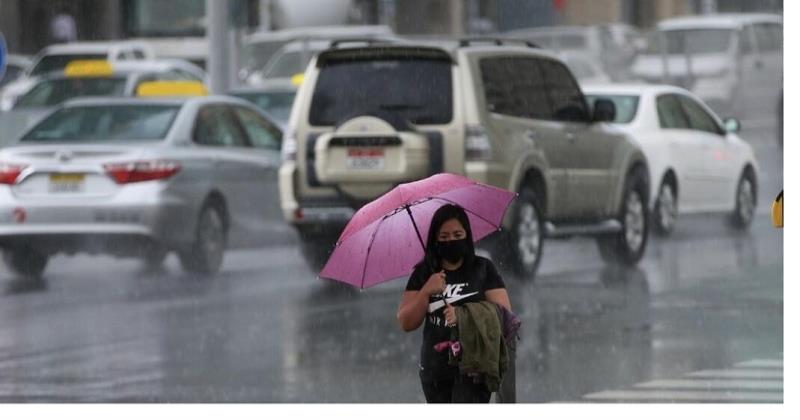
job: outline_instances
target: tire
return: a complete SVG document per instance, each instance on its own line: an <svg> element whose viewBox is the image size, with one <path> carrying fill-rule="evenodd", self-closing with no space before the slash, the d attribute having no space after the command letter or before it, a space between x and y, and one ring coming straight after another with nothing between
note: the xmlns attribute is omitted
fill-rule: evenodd
<svg viewBox="0 0 800 420"><path fill-rule="evenodd" d="M163 267L165 261L169 253L169 250L158 244L151 244L148 248L144 250L142 257L143 268L148 271L153 271L158 270Z"/></svg>
<svg viewBox="0 0 800 420"><path fill-rule="evenodd" d="M194 242L189 249L179 252L179 258L183 269L188 273L206 276L214 276L219 270L222 264L227 243L227 231L222 211L217 205L206 205L200 212L194 237Z"/></svg>
<svg viewBox="0 0 800 420"><path fill-rule="evenodd" d="M508 257L510 265L515 274L524 280L533 281L541 259L544 241L544 224L542 218L541 206L534 190L529 187L522 187L519 193L512 220L512 228L509 234L508 251Z"/></svg>
<svg viewBox="0 0 800 420"><path fill-rule="evenodd" d="M735 209L730 218L731 224L734 228L741 230L746 230L752 222L755 213L757 193L755 180L751 171L745 171L739 180L737 187L735 199Z"/></svg>
<svg viewBox="0 0 800 420"><path fill-rule="evenodd" d="M317 273L323 268L335 246L338 237L336 232L332 230L317 230L298 228L299 241L301 253L307 264L311 270Z"/></svg>
<svg viewBox="0 0 800 420"><path fill-rule="evenodd" d="M654 210L652 217L654 231L661 236L668 236L673 231L677 218L677 212L678 198L673 183L665 180L660 187Z"/></svg>
<svg viewBox="0 0 800 420"><path fill-rule="evenodd" d="M14 273L21 277L37 279L41 277L48 263L49 257L29 247L19 247L12 250L7 250L3 252L3 259L7 267Z"/></svg>
<svg viewBox="0 0 800 420"><path fill-rule="evenodd" d="M634 171L626 181L623 197L618 218L621 222L623 228L619 233L599 236L597 240L598 249L603 260L608 263L632 266L638 263L644 255L647 243L649 228L648 218L649 214L647 203L647 183L646 178L641 171Z"/></svg>

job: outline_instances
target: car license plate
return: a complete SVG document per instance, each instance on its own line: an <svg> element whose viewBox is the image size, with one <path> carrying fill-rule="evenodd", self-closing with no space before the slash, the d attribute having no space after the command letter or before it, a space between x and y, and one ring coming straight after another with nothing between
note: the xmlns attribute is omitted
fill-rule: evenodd
<svg viewBox="0 0 800 420"><path fill-rule="evenodd" d="M348 148L347 163L347 168L353 170L380 170L384 168L385 158L383 149L369 148Z"/></svg>
<svg viewBox="0 0 800 420"><path fill-rule="evenodd" d="M85 174L63 173L59 173L57 174L51 174L50 177L49 192L54 193L70 193L81 192L84 190L85 182Z"/></svg>

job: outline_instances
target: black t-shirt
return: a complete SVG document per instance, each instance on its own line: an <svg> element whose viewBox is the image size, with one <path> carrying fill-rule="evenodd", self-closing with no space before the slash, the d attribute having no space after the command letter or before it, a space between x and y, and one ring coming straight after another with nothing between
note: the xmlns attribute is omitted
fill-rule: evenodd
<svg viewBox="0 0 800 420"><path fill-rule="evenodd" d="M505 288L504 282L491 261L485 258L476 256L469 268L466 263L454 271L445 270L447 287L444 294L451 305L456 306L466 303L485 301L485 291L500 288ZM457 367L448 366L448 351L439 353L434 350L434 345L440 342L451 340L451 327L445 327L444 306L441 295L432 295L429 299L429 307L425 320L420 361L421 370L420 375L423 380L436 380L453 377L458 373ZM406 291L418 291L423 287L432 273L426 264L419 264L413 271L406 287Z"/></svg>

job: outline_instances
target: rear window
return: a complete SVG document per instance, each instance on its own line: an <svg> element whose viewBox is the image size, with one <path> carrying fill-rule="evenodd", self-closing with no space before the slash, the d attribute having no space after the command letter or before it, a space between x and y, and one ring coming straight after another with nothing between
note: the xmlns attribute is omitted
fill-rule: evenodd
<svg viewBox="0 0 800 420"><path fill-rule="evenodd" d="M639 101L639 96L635 95L597 95L587 94L586 97L591 108L594 108L595 102L599 99L605 99L610 100L614 103L616 110L616 116L613 123L626 124L630 123L636 117Z"/></svg>
<svg viewBox="0 0 800 420"><path fill-rule="evenodd" d="M70 62L78 60L103 60L107 59L107 54L62 54L60 55L48 55L41 58L41 59L31 71L31 75L37 75L50 72L64 70Z"/></svg>
<svg viewBox="0 0 800 420"><path fill-rule="evenodd" d="M295 92L251 92L233 93L232 95L246 100L251 102L281 122L287 122L289 117L295 96Z"/></svg>
<svg viewBox="0 0 800 420"><path fill-rule="evenodd" d="M164 138L169 130L180 108L174 105L149 105L118 105L69 107L58 110L43 120L22 137L22 142L52 141L59 142L106 142L136 140L160 140Z"/></svg>
<svg viewBox="0 0 800 420"><path fill-rule="evenodd" d="M704 54L723 53L728 52L730 46L734 35L734 31L729 29L693 29L689 30L675 30L659 31L655 32L650 36L647 51L648 54L660 54L662 46L661 41L666 42L663 46L667 54Z"/></svg>
<svg viewBox="0 0 800 420"><path fill-rule="evenodd" d="M407 120L414 124L444 124L450 122L453 114L451 65L449 61L418 58L344 61L333 62L321 68L312 100L309 119L312 125L335 125L355 116L378 112L389 112Z"/></svg>
<svg viewBox="0 0 800 420"><path fill-rule="evenodd" d="M67 78L63 79L46 80L39 83L17 101L14 108L39 107L55 106L67 100L82 96L120 96L124 94L126 79L122 78Z"/></svg>

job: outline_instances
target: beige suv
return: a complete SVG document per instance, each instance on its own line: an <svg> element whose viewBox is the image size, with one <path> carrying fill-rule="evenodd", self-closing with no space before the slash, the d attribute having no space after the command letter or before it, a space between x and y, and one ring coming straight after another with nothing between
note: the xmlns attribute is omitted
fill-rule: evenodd
<svg viewBox="0 0 800 420"><path fill-rule="evenodd" d="M305 254L319 264L332 249L337 234L359 207L401 183L443 172L461 174L477 181L520 192L504 221L503 231L488 243L500 265L508 265L523 278L532 279L539 264L544 238L595 235L604 260L634 264L642 257L648 236L646 199L648 186L646 160L637 145L605 122L614 119L614 104L604 100L591 111L572 74L556 56L527 43L497 40L471 40L449 43L377 44L345 48L334 47L319 54L309 65L292 109L283 144L283 163L279 174L281 207L286 221L298 228Z"/></svg>

